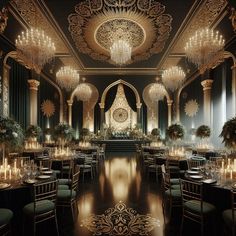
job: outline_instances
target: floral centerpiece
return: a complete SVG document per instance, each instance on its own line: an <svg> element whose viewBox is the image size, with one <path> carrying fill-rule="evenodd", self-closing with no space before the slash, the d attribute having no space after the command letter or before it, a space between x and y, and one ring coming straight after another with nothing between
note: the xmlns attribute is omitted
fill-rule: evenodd
<svg viewBox="0 0 236 236"><path fill-rule="evenodd" d="M160 133L161 133L159 128L154 128L153 130L152 128L151 135L155 140L159 140L160 138Z"/></svg>
<svg viewBox="0 0 236 236"><path fill-rule="evenodd" d="M174 124L173 124L168 127L166 131L167 136L172 140L175 141L181 139L183 139L185 133L184 128L181 124L176 124L178 123Z"/></svg>
<svg viewBox="0 0 236 236"><path fill-rule="evenodd" d="M90 132L88 128L82 128L80 132L80 134L81 140L85 141L89 141L90 137Z"/></svg>
<svg viewBox="0 0 236 236"><path fill-rule="evenodd" d="M30 139L35 139L39 138L42 133L42 129L38 126L35 125L31 125L26 129L25 136Z"/></svg>
<svg viewBox="0 0 236 236"><path fill-rule="evenodd" d="M223 141L222 142L224 143L225 147L235 150L236 150L236 117L235 117L225 122L225 123L222 129L222 131L220 135L220 137L223 137Z"/></svg>
<svg viewBox="0 0 236 236"><path fill-rule="evenodd" d="M63 147L64 143L71 141L71 140L74 136L74 130L71 126L66 123L59 123L56 127L55 125L54 132L54 137Z"/></svg>
<svg viewBox="0 0 236 236"><path fill-rule="evenodd" d="M205 138L209 138L211 134L211 132L210 127L205 125L202 125L198 127L196 131L196 136L202 139Z"/></svg>
<svg viewBox="0 0 236 236"><path fill-rule="evenodd" d="M2 144L3 148L3 154L4 156L5 148L10 149L20 148L22 144L24 137L23 131L21 127L17 122L10 118L0 116L0 143Z"/></svg>

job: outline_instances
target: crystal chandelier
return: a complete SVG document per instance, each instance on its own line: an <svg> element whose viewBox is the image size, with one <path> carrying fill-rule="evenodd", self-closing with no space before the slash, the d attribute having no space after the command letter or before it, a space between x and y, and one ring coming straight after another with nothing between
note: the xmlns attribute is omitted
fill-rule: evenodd
<svg viewBox="0 0 236 236"><path fill-rule="evenodd" d="M165 69L162 75L162 81L164 85L168 90L169 88L172 92L174 91L181 86L185 79L185 74L181 67L175 66L174 66L170 68L166 70Z"/></svg>
<svg viewBox="0 0 236 236"><path fill-rule="evenodd" d="M88 101L91 97L92 95L92 91L91 87L87 84L85 83L81 83L81 85L80 83L76 89L75 95L77 98L77 100L80 100L84 102Z"/></svg>
<svg viewBox="0 0 236 236"><path fill-rule="evenodd" d="M30 28L32 29L27 29L26 32L22 32L17 38L15 43L16 45L18 55L20 59L24 62L27 67L36 71L39 75L42 69L45 64L51 62L51 61L54 56L55 50L55 46L51 39L46 35L45 35L44 31L36 28Z"/></svg>
<svg viewBox="0 0 236 236"><path fill-rule="evenodd" d="M148 92L149 96L153 103L154 102L158 102L159 100L163 100L163 99L166 94L166 90L164 86L160 83L155 83L151 85Z"/></svg>
<svg viewBox="0 0 236 236"><path fill-rule="evenodd" d="M212 30L207 28L203 28L195 32L195 33L189 40L186 44L185 48L186 55L191 62L197 65L199 69L203 72L207 69L211 68L214 64L223 59L223 49L225 41L222 36L221 34L220 36L218 31L216 31L216 32Z"/></svg>
<svg viewBox="0 0 236 236"><path fill-rule="evenodd" d="M63 66L56 74L56 80L60 87L66 89L66 91L69 91L73 89L78 85L79 81L79 75L76 70L72 68L69 66Z"/></svg>
<svg viewBox="0 0 236 236"><path fill-rule="evenodd" d="M131 46L127 41L120 39L116 40L115 39L110 49L111 60L115 62L116 64L121 65L125 64L130 60L131 60L132 47Z"/></svg>

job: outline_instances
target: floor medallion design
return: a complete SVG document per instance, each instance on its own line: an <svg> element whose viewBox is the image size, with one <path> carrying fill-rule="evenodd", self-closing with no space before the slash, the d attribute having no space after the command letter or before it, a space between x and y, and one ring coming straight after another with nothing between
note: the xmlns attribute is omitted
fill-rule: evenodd
<svg viewBox="0 0 236 236"><path fill-rule="evenodd" d="M120 235L124 236L139 235L147 235L156 227L160 227L160 221L154 218L149 215L142 215L138 214L135 210L131 208L127 208L125 204L120 201L114 208L110 208L105 211L103 215L97 215L93 214L86 219L82 221L82 227L85 226L89 231L93 232L93 235L100 235L104 234L111 235Z"/></svg>

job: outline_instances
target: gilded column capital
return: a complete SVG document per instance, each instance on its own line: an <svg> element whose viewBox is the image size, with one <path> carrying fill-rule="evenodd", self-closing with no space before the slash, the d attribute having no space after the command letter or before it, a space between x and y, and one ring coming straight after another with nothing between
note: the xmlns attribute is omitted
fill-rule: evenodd
<svg viewBox="0 0 236 236"><path fill-rule="evenodd" d="M203 87L203 91L207 90L211 90L213 82L213 80L207 79L209 80L205 80L201 82L201 84Z"/></svg>
<svg viewBox="0 0 236 236"><path fill-rule="evenodd" d="M100 109L104 109L105 108L105 104L103 103L99 103Z"/></svg>
<svg viewBox="0 0 236 236"><path fill-rule="evenodd" d="M40 86L40 82L36 80L28 80L30 90L36 90L37 92L38 89L39 84Z"/></svg>
<svg viewBox="0 0 236 236"><path fill-rule="evenodd" d="M73 101L71 100L67 100L67 102L68 106L72 106L73 105Z"/></svg>
<svg viewBox="0 0 236 236"><path fill-rule="evenodd" d="M167 105L170 106L173 104L173 100L167 100Z"/></svg>
<svg viewBox="0 0 236 236"><path fill-rule="evenodd" d="M136 105L137 109L141 109L142 103L136 103Z"/></svg>

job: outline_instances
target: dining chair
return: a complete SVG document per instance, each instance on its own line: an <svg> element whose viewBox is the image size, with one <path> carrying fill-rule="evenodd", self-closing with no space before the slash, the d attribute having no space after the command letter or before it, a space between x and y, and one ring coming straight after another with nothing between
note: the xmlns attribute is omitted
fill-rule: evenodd
<svg viewBox="0 0 236 236"><path fill-rule="evenodd" d="M182 205L180 188L178 189L173 189L171 185L170 176L171 175L167 172L162 172L163 179L162 180L162 204L164 219L165 221L166 215L166 209L168 205L169 207L170 212L169 213L171 219L172 213L172 208L180 208Z"/></svg>
<svg viewBox="0 0 236 236"><path fill-rule="evenodd" d="M56 230L57 235L59 235L58 229L57 218L56 210L57 190L57 184L58 186L57 180L51 180L53 181L41 182L37 183L32 186L33 192L33 201L30 203L24 206L23 211L24 215L23 222L23 228L26 222L28 226L28 221L30 220L33 224L33 235L37 234L36 233L36 228L37 224L38 224L51 219L54 219ZM24 234L24 227L23 229L23 236Z"/></svg>
<svg viewBox="0 0 236 236"><path fill-rule="evenodd" d="M10 223L13 217L13 212L9 209L4 208L0 208L0 235L5 236L5 235L9 235L11 232L11 230Z"/></svg>
<svg viewBox="0 0 236 236"><path fill-rule="evenodd" d="M66 207L70 207L72 215L73 220L73 222L75 218L74 209L74 207L77 211L78 214L77 194L78 190L79 175L80 173L80 168L81 167L77 166L75 167L75 171L72 176L71 182L70 189L66 190L58 189L57 196L57 207L62 207L62 208Z"/></svg>
<svg viewBox="0 0 236 236"><path fill-rule="evenodd" d="M172 190L173 189L180 189L180 179L178 178L170 178L170 182ZM163 179L163 173L164 173L168 172L170 176L170 170L167 168L166 168L165 164L162 164L161 166L162 176Z"/></svg>
<svg viewBox="0 0 236 236"><path fill-rule="evenodd" d="M204 234L204 226L208 219L209 220L211 216L213 218L216 211L216 209L214 205L209 203L205 201L203 201L203 185L202 183L181 179L180 184L181 182L181 193L183 210L182 215L182 219L180 231L180 235L182 235L183 231L183 227L185 218L192 221L200 224L201 226L201 235L203 236Z"/></svg>
<svg viewBox="0 0 236 236"><path fill-rule="evenodd" d="M231 200L231 209L225 209L227 210L223 211L222 216L224 223L226 227L226 230L229 229L231 230L231 235L234 236L236 235L236 190L230 190Z"/></svg>
<svg viewBox="0 0 236 236"><path fill-rule="evenodd" d="M52 164L52 163L51 159L47 158L45 158L39 161L39 169L42 170L51 170Z"/></svg>
<svg viewBox="0 0 236 236"><path fill-rule="evenodd" d="M202 165L202 161L200 160L188 159L187 161L188 169L191 170L193 168L197 168L201 166Z"/></svg>
<svg viewBox="0 0 236 236"><path fill-rule="evenodd" d="M93 179L93 162L92 164L93 159L91 154L81 154L81 158L83 155L83 163L80 164L79 167L80 165L80 170L82 174L82 179L84 183L84 177L85 173L90 173L91 179Z"/></svg>
<svg viewBox="0 0 236 236"><path fill-rule="evenodd" d="M61 161L61 178L65 177L65 176L69 178L70 178L70 177L74 163L74 161L71 157L70 159L66 159Z"/></svg>

